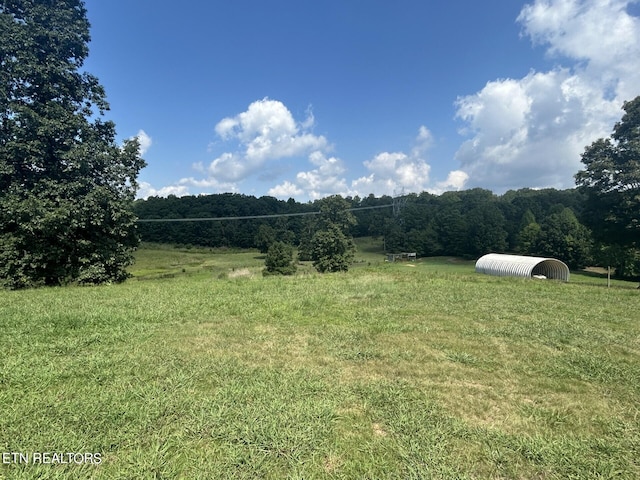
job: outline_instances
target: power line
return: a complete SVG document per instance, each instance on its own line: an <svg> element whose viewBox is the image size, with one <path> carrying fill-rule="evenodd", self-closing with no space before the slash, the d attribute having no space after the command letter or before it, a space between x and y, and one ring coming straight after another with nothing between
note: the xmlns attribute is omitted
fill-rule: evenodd
<svg viewBox="0 0 640 480"><path fill-rule="evenodd" d="M238 220L261 219L285 217L289 217L311 215L317 215L322 212L317 211L311 212L291 213L260 215L221 217L207 217L185 218L153 219L138 219L137 223L156 223L179 222L191 222L214 221L231 221ZM392 203L384 205L361 207L347 209L347 211L357 212L363 210L367 210L394 207Z"/></svg>

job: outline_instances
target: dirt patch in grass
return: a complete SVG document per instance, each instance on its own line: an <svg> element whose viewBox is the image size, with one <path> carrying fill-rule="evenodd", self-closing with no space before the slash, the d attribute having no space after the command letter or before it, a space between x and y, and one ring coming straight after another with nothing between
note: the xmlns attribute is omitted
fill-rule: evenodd
<svg viewBox="0 0 640 480"><path fill-rule="evenodd" d="M387 431L378 423L373 423L372 426L374 436L379 437L386 437L387 435Z"/></svg>
<svg viewBox="0 0 640 480"><path fill-rule="evenodd" d="M339 456L331 454L325 458L323 462L324 471L329 474L337 471L342 466L343 462Z"/></svg>
<svg viewBox="0 0 640 480"><path fill-rule="evenodd" d="M228 278L230 279L241 278L251 278L255 275L254 274L249 268L243 268L239 269L234 269L228 273Z"/></svg>

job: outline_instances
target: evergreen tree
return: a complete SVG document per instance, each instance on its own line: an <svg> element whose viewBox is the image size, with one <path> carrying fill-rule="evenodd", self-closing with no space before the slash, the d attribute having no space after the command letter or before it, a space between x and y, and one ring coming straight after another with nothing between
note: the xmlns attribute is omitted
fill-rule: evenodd
<svg viewBox="0 0 640 480"><path fill-rule="evenodd" d="M136 218L131 209L137 187L136 178L145 162L140 158L138 140L126 141L122 147L116 144L114 123L101 120L108 107L103 89L94 76L80 71L88 52L89 26L83 1L77 0L0 0L0 284L12 288L45 285L57 285L71 282L94 283L123 280L127 277L126 268L132 261L132 253L138 242L135 229Z"/></svg>

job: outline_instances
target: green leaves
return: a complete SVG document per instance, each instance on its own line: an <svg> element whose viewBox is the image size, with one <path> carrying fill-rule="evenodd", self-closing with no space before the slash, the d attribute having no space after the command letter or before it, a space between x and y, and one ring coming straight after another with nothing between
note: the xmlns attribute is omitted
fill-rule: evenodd
<svg viewBox="0 0 640 480"><path fill-rule="evenodd" d="M78 71L88 54L89 28L83 3L79 0L48 1L6 0L0 4L0 150L0 240L4 248L0 254L0 283L11 288L72 283L98 283L123 280L126 276L125 268L133 261L131 254L138 242L135 232L135 217L130 209L137 187L137 175L146 163L140 158L138 140L127 141L121 148L115 143L115 125L96 116L95 109L101 114L108 109L104 91L95 77Z"/></svg>
<svg viewBox="0 0 640 480"><path fill-rule="evenodd" d="M335 225L344 232L357 223L357 221L354 216L349 210L351 206L348 201L343 198L339 195L333 195L323 199L320 204L320 225L322 229Z"/></svg>
<svg viewBox="0 0 640 480"><path fill-rule="evenodd" d="M314 267L321 273L329 272L348 271L349 265L353 261L355 252L355 245L352 239L347 237L338 226L334 224L329 226L326 230L322 230L316 233L312 240L312 257Z"/></svg>
<svg viewBox="0 0 640 480"><path fill-rule="evenodd" d="M585 149L581 159L586 168L575 175L576 183L587 195L587 203L585 219L600 240L610 244L617 244L633 248L640 246L640 96L623 105L625 112L621 121L616 124L611 139L599 139Z"/></svg>
<svg viewBox="0 0 640 480"><path fill-rule="evenodd" d="M268 250L265 260L265 269L262 273L266 276L271 275L292 275L296 273L297 268L293 261L293 248L281 241L274 241L268 249Z"/></svg>
<svg viewBox="0 0 640 480"><path fill-rule="evenodd" d="M347 271L355 256L355 245L351 237L347 235L349 228L358 222L349 210L350 206L349 202L338 195L334 195L321 200L319 222L320 230L315 233L310 242L311 252L314 267L321 273L328 272Z"/></svg>

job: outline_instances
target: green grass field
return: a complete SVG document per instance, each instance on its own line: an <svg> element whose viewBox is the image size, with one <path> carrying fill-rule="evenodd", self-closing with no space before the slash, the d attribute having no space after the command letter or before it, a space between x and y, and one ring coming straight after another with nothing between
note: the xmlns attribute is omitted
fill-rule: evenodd
<svg viewBox="0 0 640 480"><path fill-rule="evenodd" d="M602 277L573 273L570 283L499 278L475 274L472 262L446 258L420 260L412 265L383 263L376 241L361 242L356 264L347 274L318 275L306 264L294 278L262 277L263 258L258 252L148 247L139 251L132 279L121 285L43 289L0 293L0 478L220 479L543 479L640 478L640 293L634 283L615 281L610 289ZM44 464L32 461L35 453L99 452L101 463ZM13 453L30 457L23 463Z"/></svg>

